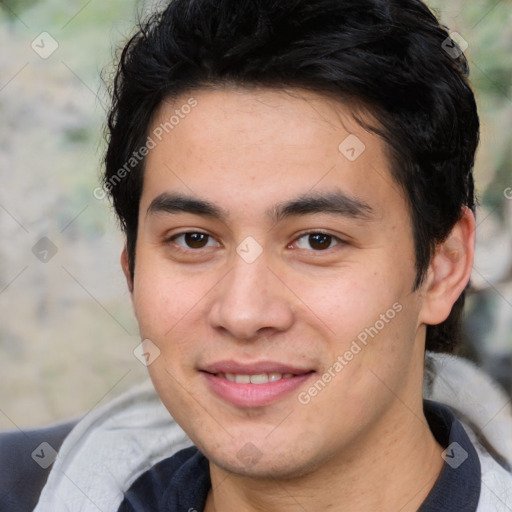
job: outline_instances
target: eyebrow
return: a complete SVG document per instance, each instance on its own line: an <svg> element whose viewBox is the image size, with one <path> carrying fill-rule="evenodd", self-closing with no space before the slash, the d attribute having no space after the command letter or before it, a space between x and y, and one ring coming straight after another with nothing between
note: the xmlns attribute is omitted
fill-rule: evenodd
<svg viewBox="0 0 512 512"><path fill-rule="evenodd" d="M155 198L148 207L146 215L164 213L172 214L181 213L188 213L207 217L225 222L229 218L229 213L224 209L206 200L181 194L171 193L162 193Z"/></svg>
<svg viewBox="0 0 512 512"><path fill-rule="evenodd" d="M371 220L374 216L374 209L363 200L339 191L323 193L307 193L289 201L278 203L266 211L266 217L273 222L277 223L287 218L311 214L328 213L361 220ZM164 213L171 214L188 213L206 217L226 223L229 219L229 212L216 204L200 198L176 193L162 193L155 198L148 207L146 215Z"/></svg>
<svg viewBox="0 0 512 512"><path fill-rule="evenodd" d="M302 195L295 199L277 204L266 212L267 216L276 223L286 218L311 214L322 213L328 213L363 220L369 220L375 215L372 207L362 200L339 190L337 191L322 193L310 193Z"/></svg>

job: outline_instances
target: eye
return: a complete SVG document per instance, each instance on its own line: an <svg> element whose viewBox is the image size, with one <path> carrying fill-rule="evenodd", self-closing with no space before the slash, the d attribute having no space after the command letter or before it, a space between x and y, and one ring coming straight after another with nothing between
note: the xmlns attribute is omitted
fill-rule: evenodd
<svg viewBox="0 0 512 512"><path fill-rule="evenodd" d="M308 249L312 248L316 252L324 251L338 245L342 242L339 238L325 233L317 232L312 232L304 234L297 239L295 243L301 249Z"/></svg>
<svg viewBox="0 0 512 512"><path fill-rule="evenodd" d="M200 232L187 232L172 236L169 240L175 242L180 248L187 249L201 249L206 247L219 246L219 244L215 245L215 243L209 244L213 239L210 235ZM182 240L183 242L179 244L178 240Z"/></svg>

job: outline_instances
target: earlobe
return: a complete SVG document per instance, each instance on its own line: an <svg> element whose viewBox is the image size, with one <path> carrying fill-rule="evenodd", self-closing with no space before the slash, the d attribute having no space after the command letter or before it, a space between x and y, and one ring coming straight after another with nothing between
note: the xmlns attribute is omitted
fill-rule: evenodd
<svg viewBox="0 0 512 512"><path fill-rule="evenodd" d="M125 246L122 251L120 260L122 269L126 279L128 288L131 294L132 292L133 294L133 282L132 277L130 272L130 268L128 252L126 246Z"/></svg>
<svg viewBox="0 0 512 512"><path fill-rule="evenodd" d="M468 283L471 273L474 257L475 231L475 219L471 209L463 207L462 217L455 225L446 240L437 246L435 254L429 266L428 275L423 287L424 299L420 316L420 322L429 325L435 325L444 321L449 315L453 305Z"/></svg>

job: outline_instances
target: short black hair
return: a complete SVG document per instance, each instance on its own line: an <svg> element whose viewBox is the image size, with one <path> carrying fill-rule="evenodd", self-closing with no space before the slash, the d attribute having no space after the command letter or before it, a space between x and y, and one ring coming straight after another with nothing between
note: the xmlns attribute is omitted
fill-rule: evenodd
<svg viewBox="0 0 512 512"><path fill-rule="evenodd" d="M138 151L145 146L152 117L163 101L203 88L221 86L287 88L298 87L333 96L345 104L363 107L376 121L375 126L364 126L385 139L394 180L403 190L409 204L413 228L417 274L413 290L423 282L436 245L445 240L462 214L463 207L475 208L473 168L479 137L479 122L474 95L468 82L469 68L465 56L429 8L421 0L173 0L165 8L139 24L137 32L123 48L111 90L112 104L108 120L103 186L110 195L126 237L130 271L133 278L139 206L142 191L145 160ZM426 350L454 352L460 342L461 318L465 295L464 291L453 307L449 318L439 325L427 326Z"/></svg>

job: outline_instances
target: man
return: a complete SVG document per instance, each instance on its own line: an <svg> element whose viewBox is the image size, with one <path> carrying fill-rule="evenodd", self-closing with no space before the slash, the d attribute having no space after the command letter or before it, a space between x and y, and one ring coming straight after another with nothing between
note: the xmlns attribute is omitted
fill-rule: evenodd
<svg viewBox="0 0 512 512"><path fill-rule="evenodd" d="M203 511L369 511L471 511L512 510L512 477L507 466L507 446L497 446L456 419L456 411L434 401L423 401L425 351L453 353L460 338L460 316L472 267L475 236L473 166L478 139L478 118L465 58L442 26L420 0L251 0L175 0L140 29L124 48L114 87L103 187L111 196L127 239L121 262L129 286L151 380L172 421L147 388L106 407L92 419L78 424L66 441L36 510ZM458 363L429 355L436 372L447 378Z"/></svg>

